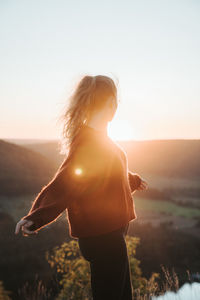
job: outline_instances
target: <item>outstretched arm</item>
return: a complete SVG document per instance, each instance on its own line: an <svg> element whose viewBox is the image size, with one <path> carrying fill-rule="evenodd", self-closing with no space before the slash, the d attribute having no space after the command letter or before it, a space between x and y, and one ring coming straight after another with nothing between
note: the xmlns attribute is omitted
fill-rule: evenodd
<svg viewBox="0 0 200 300"><path fill-rule="evenodd" d="M46 225L56 220L60 215L67 207L69 203L70 197L70 190L68 185L70 176L69 171L70 164L71 160L66 160L61 166L58 170L53 179L45 186L44 186L35 199L27 215L20 220L30 220L34 223L30 226L26 228L31 231L39 230Z"/></svg>
<svg viewBox="0 0 200 300"><path fill-rule="evenodd" d="M67 157L63 162L59 168L51 181L45 186L44 186L35 199L27 215L21 219L20 224L17 228L17 234L19 230L19 227L24 224L23 220L32 221L33 225L32 223L28 228L29 223L24 225L28 231L32 231L39 230L46 225L56 220L60 215L68 206L70 202L72 192L74 171L73 169L75 164L76 160L80 159L77 155L80 151L72 147Z"/></svg>
<svg viewBox="0 0 200 300"><path fill-rule="evenodd" d="M102 162L101 154L94 150L94 145L84 141L72 148L68 156L64 161L51 181L45 186L43 188L34 201L30 210L27 215L20 220L21 223L17 226L17 233L22 224L28 231L39 230L46 225L55 221L62 212L73 204L73 199L84 193L90 193L95 182L102 178L105 162L103 165ZM24 225L23 221L25 220L34 222L30 225L29 223Z"/></svg>

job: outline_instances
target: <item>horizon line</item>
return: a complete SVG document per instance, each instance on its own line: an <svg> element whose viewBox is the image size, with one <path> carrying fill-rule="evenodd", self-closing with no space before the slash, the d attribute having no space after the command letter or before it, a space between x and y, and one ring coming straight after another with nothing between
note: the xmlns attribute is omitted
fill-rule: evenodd
<svg viewBox="0 0 200 300"><path fill-rule="evenodd" d="M156 139L135 139L119 140L114 140L117 142L123 142L140 141L138 142L147 141L158 141L175 140L200 140L200 138L156 138L158 139L154 138ZM11 141L11 140L15 141L19 140L30 141L30 140L34 141L42 141L47 142L52 141L56 141L56 142L60 140L59 138L55 139L36 138L1 138L0 136L0 140Z"/></svg>

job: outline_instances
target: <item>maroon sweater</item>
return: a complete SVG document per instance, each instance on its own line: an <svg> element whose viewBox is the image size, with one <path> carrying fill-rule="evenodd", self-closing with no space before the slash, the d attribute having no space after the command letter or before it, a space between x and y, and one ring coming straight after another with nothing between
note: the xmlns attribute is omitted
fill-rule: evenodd
<svg viewBox="0 0 200 300"><path fill-rule="evenodd" d="M42 189L35 199L29 213L21 219L32 220L34 223L27 229L39 231L43 227L57 219L64 210L66 210L69 227L69 232L71 236L76 238L81 237L95 236L113 231L125 225L130 221L137 218L132 193L137 189L141 182L141 176L128 170L127 156L120 146L107 136L107 134L94 129L84 124L79 131L72 144L69 153L62 163L52 180L45 186Z"/></svg>

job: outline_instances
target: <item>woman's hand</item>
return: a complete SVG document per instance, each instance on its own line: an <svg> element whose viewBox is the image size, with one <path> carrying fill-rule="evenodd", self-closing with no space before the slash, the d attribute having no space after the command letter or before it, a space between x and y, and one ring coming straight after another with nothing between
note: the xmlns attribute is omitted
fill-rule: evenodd
<svg viewBox="0 0 200 300"><path fill-rule="evenodd" d="M33 221L29 220L20 220L17 224L15 230L15 234L18 234L20 230L21 229L24 236L28 236L33 234L37 234L39 232L33 231L31 231L26 228L33 224Z"/></svg>
<svg viewBox="0 0 200 300"><path fill-rule="evenodd" d="M145 180L141 179L141 182L138 188L136 189L139 190L147 190L148 188L148 184Z"/></svg>

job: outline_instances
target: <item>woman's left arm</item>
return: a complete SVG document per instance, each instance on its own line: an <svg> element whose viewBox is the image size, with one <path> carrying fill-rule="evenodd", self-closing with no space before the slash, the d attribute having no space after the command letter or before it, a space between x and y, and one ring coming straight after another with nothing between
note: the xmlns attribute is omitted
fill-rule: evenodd
<svg viewBox="0 0 200 300"><path fill-rule="evenodd" d="M148 184L147 183L140 175L129 170L128 171L128 175L129 183L131 188L131 192L134 192L136 190L143 190L148 188Z"/></svg>
<svg viewBox="0 0 200 300"><path fill-rule="evenodd" d="M132 193L136 190L143 190L148 188L148 185L146 181L137 173L133 172L129 170L128 162L128 158L126 153L125 151L121 149L122 157L124 161L126 170L127 170L128 175L128 179L131 190L131 194Z"/></svg>

